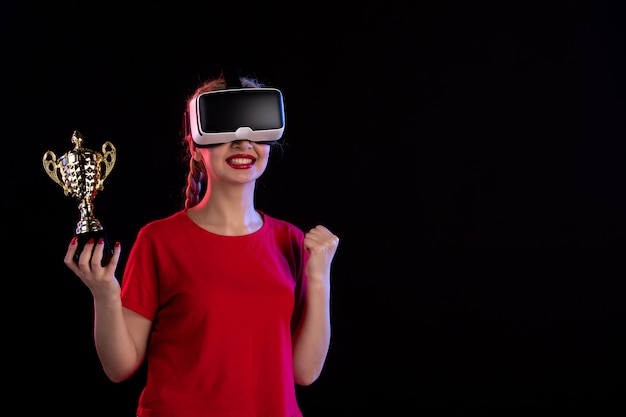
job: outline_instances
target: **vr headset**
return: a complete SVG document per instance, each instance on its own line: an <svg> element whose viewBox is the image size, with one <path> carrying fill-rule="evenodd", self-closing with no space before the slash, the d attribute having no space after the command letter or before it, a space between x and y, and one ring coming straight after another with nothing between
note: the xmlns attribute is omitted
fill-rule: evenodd
<svg viewBox="0 0 626 417"><path fill-rule="evenodd" d="M229 83L227 78L227 89L202 93L190 100L187 111L183 117L183 135L191 134L196 147L206 147L238 140L245 140L269 143L277 142L282 136L285 128L285 120L283 96L280 90L273 88L242 88L238 78L234 78L236 87L231 88L233 81Z"/></svg>

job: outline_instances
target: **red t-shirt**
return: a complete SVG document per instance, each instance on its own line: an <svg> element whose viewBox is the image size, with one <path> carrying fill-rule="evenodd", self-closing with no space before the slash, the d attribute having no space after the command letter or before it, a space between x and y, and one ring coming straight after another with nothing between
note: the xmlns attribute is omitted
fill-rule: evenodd
<svg viewBox="0 0 626 417"><path fill-rule="evenodd" d="M292 356L291 335L302 309L306 287L303 268L307 255L303 248L304 233L292 224L261 213L265 222L260 230L245 236L222 236L207 231L194 224L184 210L148 224L140 230L129 256L122 280L122 304L154 322L147 350L147 381L139 400L137 415L143 417L302 417L296 400Z"/></svg>

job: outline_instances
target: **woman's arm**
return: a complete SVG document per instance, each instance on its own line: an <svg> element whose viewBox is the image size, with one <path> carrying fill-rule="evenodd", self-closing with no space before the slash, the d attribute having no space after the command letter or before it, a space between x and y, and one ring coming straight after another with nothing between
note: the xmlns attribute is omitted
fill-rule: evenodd
<svg viewBox="0 0 626 417"><path fill-rule="evenodd" d="M293 343L293 354L294 376L295 382L300 385L311 385L320 375L326 359L330 343L331 331L330 310L331 264L338 245L338 238L323 226L319 225L307 232L304 241L304 247L310 254L305 270L307 282L307 290L303 313L295 333Z"/></svg>
<svg viewBox="0 0 626 417"><path fill-rule="evenodd" d="M120 255L120 245L115 246L113 256L106 266L101 266L104 246L103 242L87 242L77 262L72 259L77 249L76 239L73 239L69 246L64 262L81 280L90 290L94 300L94 338L95 346L105 374L114 382L120 382L130 377L140 366L144 357L151 325L151 321L121 306L120 285L115 276L115 271Z"/></svg>

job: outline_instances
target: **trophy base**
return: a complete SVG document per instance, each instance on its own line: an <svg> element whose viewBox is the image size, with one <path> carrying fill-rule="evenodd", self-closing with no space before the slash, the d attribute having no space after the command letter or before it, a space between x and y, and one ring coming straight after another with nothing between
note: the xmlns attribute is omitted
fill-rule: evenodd
<svg viewBox="0 0 626 417"><path fill-rule="evenodd" d="M81 233L75 235L78 239L77 244L78 246L75 254L73 259L77 263L81 253L86 243L92 238L96 244L102 238L104 241L104 245L103 258L101 262L101 266L106 266L110 260L113 254L113 249L110 244L108 238L106 231L104 229L96 231L92 231Z"/></svg>

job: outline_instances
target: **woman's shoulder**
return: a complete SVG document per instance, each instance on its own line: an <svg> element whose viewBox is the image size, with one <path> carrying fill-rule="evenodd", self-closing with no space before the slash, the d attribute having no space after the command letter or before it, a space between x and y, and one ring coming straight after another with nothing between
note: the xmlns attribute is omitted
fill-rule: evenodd
<svg viewBox="0 0 626 417"><path fill-rule="evenodd" d="M167 231L179 229L185 223L187 218L185 210L181 210L170 215L166 217L157 219L151 221L146 224L141 228L140 233L158 233L163 231Z"/></svg>
<svg viewBox="0 0 626 417"><path fill-rule="evenodd" d="M260 211L264 218L264 222L268 229L276 231L280 231L284 232L298 236L304 234L301 228L289 221L280 218L274 217L262 211Z"/></svg>

